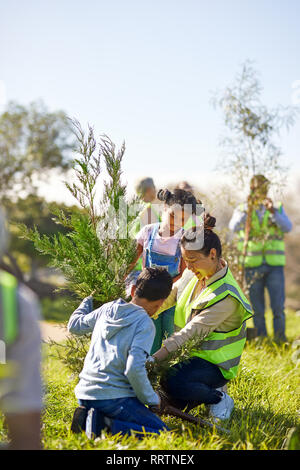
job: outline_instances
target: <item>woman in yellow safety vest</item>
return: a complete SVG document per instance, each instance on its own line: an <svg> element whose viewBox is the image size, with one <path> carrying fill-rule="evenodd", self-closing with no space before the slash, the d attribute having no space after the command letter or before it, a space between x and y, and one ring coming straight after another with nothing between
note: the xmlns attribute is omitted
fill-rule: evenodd
<svg viewBox="0 0 300 470"><path fill-rule="evenodd" d="M204 220L204 228L191 229L184 233L181 239L181 252L187 268L180 279L173 286L173 290L161 309L165 309L176 303L175 316L175 325L178 331L164 341L162 348L154 354L155 360L160 361L166 358L168 354L179 348L187 341L193 338L198 338L202 341L197 348L191 351L189 360L182 361L171 367L163 381L163 388L173 404L182 409L186 407L190 409L203 403L209 405L212 417L216 420L229 418L234 405L232 398L222 389L228 381L236 376L241 356L246 339L246 320L252 316L252 308L230 270L227 263L222 257L222 246L219 238L213 230L216 222L215 218L207 214Z"/></svg>

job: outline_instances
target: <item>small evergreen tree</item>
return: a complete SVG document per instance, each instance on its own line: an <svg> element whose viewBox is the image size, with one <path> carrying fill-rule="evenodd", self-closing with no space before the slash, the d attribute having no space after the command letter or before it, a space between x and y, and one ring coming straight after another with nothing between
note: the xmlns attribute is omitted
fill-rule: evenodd
<svg viewBox="0 0 300 470"><path fill-rule="evenodd" d="M68 229L52 236L41 235L38 228L30 229L20 224L21 236L33 242L35 247L40 253L49 257L50 261L49 265L60 270L66 279L65 288L74 293L74 297L65 305L71 312L81 299L93 293L94 308L120 297L126 297L124 279L128 267L135 257L136 252L135 241L128 236L131 222L135 219L134 200L130 201L126 200L126 187L121 181L122 172L121 165L125 150L124 143L118 152L113 142L105 135L101 137L98 146L94 134L93 129L89 126L86 134L78 121L73 121L73 125L78 144L78 156L73 162L76 178L74 183L64 183L81 207L81 211L55 209L53 213L54 221L63 227ZM88 344L88 340L71 336L64 346L63 352L58 354L72 370L78 372L81 368ZM102 159L109 179L103 182L103 193L98 201L97 196L97 185L102 174Z"/></svg>

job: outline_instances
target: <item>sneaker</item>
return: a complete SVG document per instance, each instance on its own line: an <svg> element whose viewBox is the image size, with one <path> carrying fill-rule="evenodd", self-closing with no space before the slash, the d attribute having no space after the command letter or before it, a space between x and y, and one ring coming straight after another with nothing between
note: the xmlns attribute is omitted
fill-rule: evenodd
<svg viewBox="0 0 300 470"><path fill-rule="evenodd" d="M213 417L214 421L221 420L225 420L229 418L234 407L234 402L232 398L226 393L222 392L223 395L219 403L211 405L210 406L210 415Z"/></svg>
<svg viewBox="0 0 300 470"><path fill-rule="evenodd" d="M87 414L87 408L84 406L80 406L75 409L73 416L71 427L71 431L76 434L85 431L86 422Z"/></svg>

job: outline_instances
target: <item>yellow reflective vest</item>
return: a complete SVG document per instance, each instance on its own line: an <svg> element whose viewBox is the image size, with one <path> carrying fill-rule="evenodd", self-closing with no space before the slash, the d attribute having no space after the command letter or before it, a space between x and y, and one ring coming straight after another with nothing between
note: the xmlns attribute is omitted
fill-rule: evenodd
<svg viewBox="0 0 300 470"><path fill-rule="evenodd" d="M6 348L14 343L18 334L18 320L17 297L17 281L14 276L4 271L0 271L0 347L0 379L15 375L15 364L6 362Z"/></svg>
<svg viewBox="0 0 300 470"><path fill-rule="evenodd" d="M229 295L235 298L241 305L243 309L243 316L239 327L231 331L227 332L213 331L204 338L200 349L191 351L191 356L197 356L217 365L224 377L228 380L236 376L241 356L246 340L246 322L253 314L252 307L233 276L229 268L227 268L226 273L222 278L218 279L203 289L199 296L190 302L191 297L198 280L195 275L187 285L178 299L175 311L174 323L177 327L182 328L192 319L192 310L197 309L198 313L225 299Z"/></svg>
<svg viewBox="0 0 300 470"><path fill-rule="evenodd" d="M247 268L253 268L261 266L265 260L268 265L275 266L284 266L286 262L285 249L284 234L275 224L271 222L271 215L270 211L266 210L263 217L262 221L260 222L257 212L253 209L252 214L251 227L245 260L241 255L240 262ZM239 231L238 251L243 252L244 247L245 231L244 229ZM280 203L277 211L282 212L282 204ZM245 206L241 204L240 209L245 210Z"/></svg>
<svg viewBox="0 0 300 470"><path fill-rule="evenodd" d="M4 271L0 271L0 336L0 340L4 341L8 345L12 344L15 340L17 336L18 330L17 305L17 282L16 278L12 275Z"/></svg>

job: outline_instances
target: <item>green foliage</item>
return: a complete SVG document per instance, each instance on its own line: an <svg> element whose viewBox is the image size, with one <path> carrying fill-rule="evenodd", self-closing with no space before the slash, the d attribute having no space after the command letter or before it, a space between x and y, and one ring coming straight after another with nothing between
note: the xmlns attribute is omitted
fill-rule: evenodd
<svg viewBox="0 0 300 470"><path fill-rule="evenodd" d="M72 184L66 183L67 187L82 207L83 211L68 211L54 208L53 213L55 223L68 230L67 233L61 232L52 236L41 234L37 227L30 229L24 225L19 226L23 237L33 242L36 249L50 259L50 266L57 268L62 272L66 280L66 288L77 294L78 298L82 298L94 292L94 300L101 304L124 295L124 277L128 266L133 260L135 253L135 244L132 239L118 237L123 228L116 217L114 221L110 217L111 212L118 214L120 197L126 197L126 188L121 183L121 161L124 153L125 147L116 153L114 144L106 137L101 139L99 147L99 153L95 155L96 143L92 128L89 128L87 138L79 123L75 122L75 130L79 145L79 157L73 162L77 180ZM103 156L109 181L105 181L102 199L96 205L96 184L100 175L100 162ZM113 239L107 237L109 226L115 225L115 235ZM125 220L127 230L132 218Z"/></svg>
<svg viewBox="0 0 300 470"><path fill-rule="evenodd" d="M53 113L48 111L42 102L31 103L27 108L11 101L0 118L0 196L9 194L13 197L16 193L16 188L27 192L35 192L34 178L40 179L45 176L46 170L59 167L63 170L68 169L70 164L70 154L74 147L74 141L71 131L70 123L64 112L58 111Z"/></svg>
<svg viewBox="0 0 300 470"><path fill-rule="evenodd" d="M284 448L287 450L300 450L300 425L296 427L291 429L286 440Z"/></svg>
<svg viewBox="0 0 300 470"><path fill-rule="evenodd" d="M73 208L68 210L57 207L52 207L53 221L64 229L52 235L42 233L38 227L30 228L24 224L18 226L23 238L31 241L38 252L48 258L50 266L59 270L65 278L65 284L58 289L67 289L75 294L76 299L81 299L93 293L94 304L95 308L105 303L126 295L124 280L128 267L134 259L136 252L135 241L128 237L131 223L134 217L128 215L131 205L126 199L126 188L121 182L121 164L125 149L124 143L119 152L107 135L101 138L99 144L99 151L96 152L97 144L91 126L86 135L79 123L75 120L74 129L78 144L78 157L73 162L76 179L72 184L66 183L67 187L81 207L80 211ZM64 353L60 356L72 371L80 371L86 352L89 338L79 339L74 336L66 343ZM101 172L100 164L103 157L108 178L104 183L104 189L101 200L97 202L96 188ZM71 298L69 314L74 308L75 301ZM128 202L125 214L121 211Z"/></svg>
<svg viewBox="0 0 300 470"><path fill-rule="evenodd" d="M122 437L118 435L113 436L107 432L103 432L101 437L94 441L87 438L85 434L75 435L70 432L72 415L77 405L74 390L79 377L54 356L53 346L49 351L49 346L44 346L43 374L46 383L45 408L43 415L43 441L45 449L62 449L135 450L262 450L299 449L297 443L299 424L299 370L291 360L292 348L288 344L277 345L268 339L261 342L247 342L237 377L228 383L228 393L234 399L235 405L231 418L221 425L230 431L230 435L225 435L216 429L203 428L180 420L170 416L162 416L163 421L170 427L171 432L164 432L159 436L146 436L142 441L134 437ZM287 312L287 334L292 342L300 333L299 322L294 312ZM206 407L202 405L192 410L192 414L208 420ZM0 425L0 438L5 439L5 431ZM271 313L268 311L268 324L271 324Z"/></svg>
<svg viewBox="0 0 300 470"><path fill-rule="evenodd" d="M161 382L164 378L165 374L169 372L171 367L180 362L189 360L191 356L191 351L199 349L203 340L199 335L197 335L187 341L179 348L174 351L169 353L167 357L163 360L159 362L155 361L156 362L146 363L147 370L149 379L154 389L159 388Z"/></svg>
<svg viewBox="0 0 300 470"><path fill-rule="evenodd" d="M57 358L63 364L68 367L69 371L77 377L83 368L85 358L88 351L91 334L80 336L69 335L64 343L58 343L54 341L50 341L49 344L52 348L52 357Z"/></svg>
<svg viewBox="0 0 300 470"><path fill-rule="evenodd" d="M55 298L51 299L47 297L41 299L41 304L42 316L43 320L51 322L62 323L66 322L69 318L71 309L74 302L68 296L59 295Z"/></svg>
<svg viewBox="0 0 300 470"><path fill-rule="evenodd" d="M53 218L53 214L57 211L66 211L70 210L79 212L78 206L73 206L71 209L63 204L53 203L49 204L41 197L35 194L30 194L26 197L15 200L6 197L1 201L6 212L6 216L9 222L10 242L10 253L14 258L23 272L29 272L34 268L46 266L49 261L49 256L41 257L34 247L32 242L20 237L18 225L23 224L28 228L33 230L36 225L40 234L52 237L59 232L65 233L69 230L68 227L59 227Z"/></svg>
<svg viewBox="0 0 300 470"><path fill-rule="evenodd" d="M281 184L285 170L280 161L282 154L280 147L276 143L276 139L283 128L288 130L294 124L300 110L299 106L279 106L269 109L261 103L262 86L257 72L249 60L242 65L241 72L237 74L233 83L220 92L215 93L212 99L213 106L220 108L223 114L224 124L230 132L221 139L220 145L224 153L224 158L221 165L222 170L226 169L235 179L241 188L249 178L255 174L264 173L274 183Z"/></svg>

